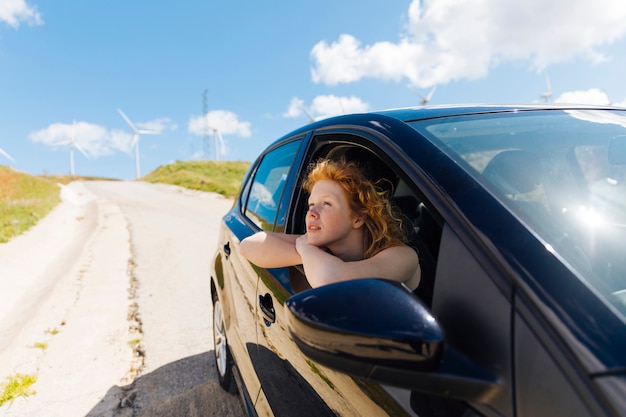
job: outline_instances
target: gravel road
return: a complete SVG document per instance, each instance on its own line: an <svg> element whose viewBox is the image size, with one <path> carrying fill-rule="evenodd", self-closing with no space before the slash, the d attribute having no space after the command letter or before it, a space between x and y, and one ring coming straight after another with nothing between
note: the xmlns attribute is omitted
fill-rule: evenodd
<svg viewBox="0 0 626 417"><path fill-rule="evenodd" d="M15 374L37 375L37 382L31 387L36 393L0 407L0 415L9 417L48 416L243 416L238 397L224 392L218 386L212 343L212 316L209 282L210 263L216 246L219 220L232 205L232 201L211 193L196 192L168 185L129 181L103 182L75 182L61 188L63 202L31 230L0 247L0 381Z"/></svg>

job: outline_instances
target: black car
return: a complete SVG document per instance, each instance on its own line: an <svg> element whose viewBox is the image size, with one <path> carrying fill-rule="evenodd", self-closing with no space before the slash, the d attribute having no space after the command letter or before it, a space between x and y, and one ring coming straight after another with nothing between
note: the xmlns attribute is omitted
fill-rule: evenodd
<svg viewBox="0 0 626 417"><path fill-rule="evenodd" d="M249 415L304 416L344 415L495 416L626 416L626 109L527 105L523 106L457 106L412 108L341 116L312 123L273 142L250 167L232 210L223 218L211 279L216 362L223 389L239 392ZM357 160L373 180L385 179L395 207L402 212L404 233L419 253L422 275L420 285L413 293L400 284L372 277L311 289L301 267L262 269L238 254L239 241L260 230L303 234L308 197L300 186L310 165L321 158Z"/></svg>

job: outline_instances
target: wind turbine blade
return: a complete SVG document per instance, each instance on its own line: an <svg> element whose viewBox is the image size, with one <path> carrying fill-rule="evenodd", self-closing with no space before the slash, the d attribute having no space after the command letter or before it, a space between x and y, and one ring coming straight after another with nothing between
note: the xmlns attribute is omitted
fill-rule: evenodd
<svg viewBox="0 0 626 417"><path fill-rule="evenodd" d="M434 86L433 87L429 93L427 97L427 100L430 101L433 96L437 86L436 85Z"/></svg>
<svg viewBox="0 0 626 417"><path fill-rule="evenodd" d="M309 118L310 123L316 122L315 121L315 119L307 108L303 105L301 106L303 110Z"/></svg>
<svg viewBox="0 0 626 417"><path fill-rule="evenodd" d="M132 142L131 145L131 149L136 148L138 147L139 139L139 135L136 131L133 136Z"/></svg>
<svg viewBox="0 0 626 417"><path fill-rule="evenodd" d="M79 151L88 159L89 159L89 157L85 150L76 142L75 142L71 145Z"/></svg>
<svg viewBox="0 0 626 417"><path fill-rule="evenodd" d="M120 114L135 133L137 132L137 129L133 123L125 114L121 109L117 109Z"/></svg>
<svg viewBox="0 0 626 417"><path fill-rule="evenodd" d="M221 154L225 154L226 152L226 147L225 142L220 132L218 131L217 133L219 142L220 144L220 152Z"/></svg>
<svg viewBox="0 0 626 417"><path fill-rule="evenodd" d="M137 133L140 134L158 135L161 133L155 131L149 130L138 130Z"/></svg>
<svg viewBox="0 0 626 417"><path fill-rule="evenodd" d="M426 96L425 96L418 91L414 92L421 98L421 100L420 104L423 105L427 104L432 98L436 89L436 84L435 87L434 85Z"/></svg>
<svg viewBox="0 0 626 417"><path fill-rule="evenodd" d="M548 74L546 70L545 74L547 90L547 92L551 94L552 92L551 82Z"/></svg>
<svg viewBox="0 0 626 417"><path fill-rule="evenodd" d="M0 154L4 156L8 159L10 160L14 163L16 163L16 161L5 151L1 148L0 149Z"/></svg>

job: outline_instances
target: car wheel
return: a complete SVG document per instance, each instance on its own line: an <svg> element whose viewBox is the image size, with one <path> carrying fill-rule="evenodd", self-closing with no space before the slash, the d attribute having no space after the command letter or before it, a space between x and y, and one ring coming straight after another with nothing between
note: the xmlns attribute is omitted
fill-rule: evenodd
<svg viewBox="0 0 626 417"><path fill-rule="evenodd" d="M224 390L233 393L237 392L232 372L232 359L227 340L224 322L224 317L221 302L216 298L213 304L213 325L214 347L215 357L219 383Z"/></svg>

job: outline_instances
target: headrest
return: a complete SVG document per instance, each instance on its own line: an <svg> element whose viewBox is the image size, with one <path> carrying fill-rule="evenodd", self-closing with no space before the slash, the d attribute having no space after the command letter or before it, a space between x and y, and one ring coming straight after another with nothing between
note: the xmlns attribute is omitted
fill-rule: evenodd
<svg viewBox="0 0 626 417"><path fill-rule="evenodd" d="M483 172L483 176L493 183L506 194L522 194L531 192L535 190L541 182L541 166L538 155L531 152L520 150L508 150L499 153L488 163Z"/></svg>

